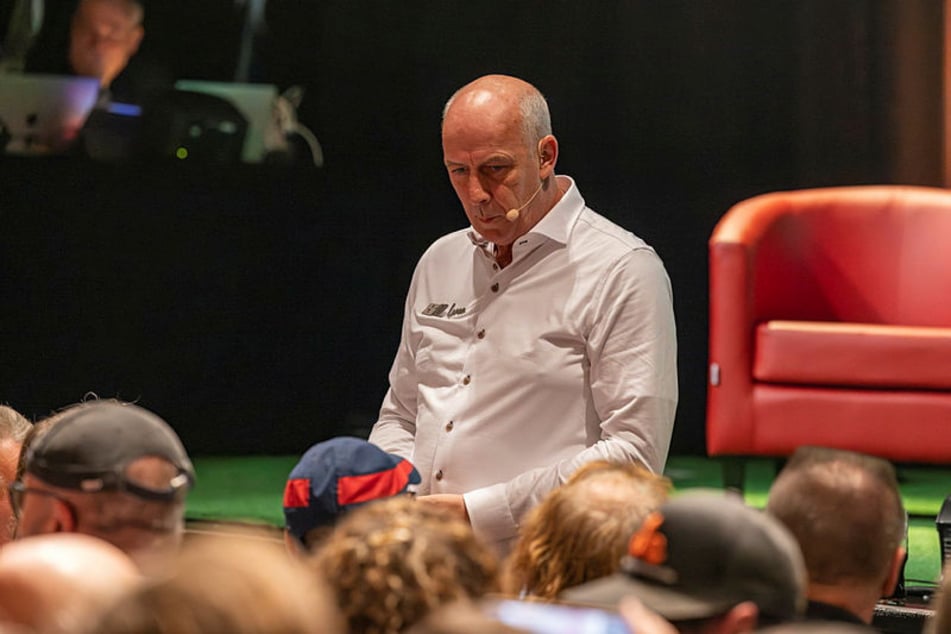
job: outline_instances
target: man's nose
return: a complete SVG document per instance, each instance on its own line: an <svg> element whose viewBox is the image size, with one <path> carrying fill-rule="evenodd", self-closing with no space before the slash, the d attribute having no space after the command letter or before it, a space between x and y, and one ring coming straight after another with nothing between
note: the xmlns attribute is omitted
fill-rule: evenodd
<svg viewBox="0 0 951 634"><path fill-rule="evenodd" d="M489 201L491 197L488 191L484 186L478 173L474 172L469 177L467 185L467 191L471 202L475 204L483 204Z"/></svg>

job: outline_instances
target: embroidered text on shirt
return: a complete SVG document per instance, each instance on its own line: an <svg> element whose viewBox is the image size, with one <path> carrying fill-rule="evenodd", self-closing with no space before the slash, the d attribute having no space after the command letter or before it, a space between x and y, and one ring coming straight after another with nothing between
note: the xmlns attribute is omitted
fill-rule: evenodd
<svg viewBox="0 0 951 634"><path fill-rule="evenodd" d="M440 317L448 312L447 317L452 317L464 314L466 311L466 307L456 307L455 302L451 305L446 303L431 303L422 311L422 315Z"/></svg>

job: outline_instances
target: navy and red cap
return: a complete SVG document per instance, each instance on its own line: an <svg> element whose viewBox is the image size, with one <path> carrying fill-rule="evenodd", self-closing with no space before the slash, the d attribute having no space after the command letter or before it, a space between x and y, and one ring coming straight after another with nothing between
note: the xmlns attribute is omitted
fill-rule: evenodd
<svg viewBox="0 0 951 634"><path fill-rule="evenodd" d="M368 502L404 493L413 493L421 481L419 473L410 462L396 455L387 453L365 440L353 437L337 437L314 445L305 453L289 475L284 491L283 504L286 526L289 532L304 543L308 531L320 527L333 525L341 515Z"/></svg>

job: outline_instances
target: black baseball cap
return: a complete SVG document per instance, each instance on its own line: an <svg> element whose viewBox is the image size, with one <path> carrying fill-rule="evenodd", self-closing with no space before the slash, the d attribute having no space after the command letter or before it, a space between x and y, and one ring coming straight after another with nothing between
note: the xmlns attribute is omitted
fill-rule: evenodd
<svg viewBox="0 0 951 634"><path fill-rule="evenodd" d="M748 506L738 497L697 490L677 496L649 515L631 540L621 572L568 589L560 597L566 601L614 608L625 595L633 595L669 621L677 621L709 618L723 613L738 603L749 601L755 602L763 616L781 621L794 620L802 615L805 605L806 571L798 544L781 522L765 513Z"/></svg>
<svg viewBox="0 0 951 634"><path fill-rule="evenodd" d="M178 436L164 420L152 412L135 405L110 401L80 404L64 412L56 423L28 448L25 471L53 486L87 492L123 491L146 500L171 501L182 498L194 484L195 478L193 466ZM160 457L175 467L177 473L159 483L146 481L132 468L141 458Z"/></svg>

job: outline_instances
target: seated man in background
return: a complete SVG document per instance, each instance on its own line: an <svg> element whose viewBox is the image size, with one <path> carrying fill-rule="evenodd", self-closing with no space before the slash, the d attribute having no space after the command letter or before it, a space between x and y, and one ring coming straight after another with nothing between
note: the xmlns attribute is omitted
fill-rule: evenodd
<svg viewBox="0 0 951 634"><path fill-rule="evenodd" d="M615 463L600 460L587 463L574 472L565 484L549 493L538 506L529 512L520 529L518 540L504 567L503 590L509 594L553 600L566 588L617 572L631 536L650 512L655 511L666 499L671 486L669 480L633 463Z"/></svg>
<svg viewBox="0 0 951 634"><path fill-rule="evenodd" d="M78 532L100 537L130 554L147 571L153 558L160 558L179 548L184 530L184 498L194 483L193 467L177 435L160 417L135 405L112 402L96 402L77 405L63 413L53 426L26 450L24 481L11 484L11 501L19 519L18 538L54 532Z"/></svg>
<svg viewBox="0 0 951 634"><path fill-rule="evenodd" d="M122 103L141 104L153 98L170 86L171 80L166 71L137 55L145 34L143 23L144 7L138 0L79 0L69 20L67 34L58 29L54 13L44 18L49 22L34 43L27 58L25 71L29 73L49 73L63 75L75 75L98 78L101 87L103 104L113 101Z"/></svg>
<svg viewBox="0 0 951 634"><path fill-rule="evenodd" d="M48 9L44 27L34 42L27 57L25 72L83 76L97 78L100 84L99 100L87 119L79 140L77 154L97 159L125 159L135 154L140 135L140 114L173 87L173 78L166 66L138 53L145 34L143 23L144 7L138 0L78 0L68 22L68 32L64 32L59 14Z"/></svg>
<svg viewBox="0 0 951 634"><path fill-rule="evenodd" d="M71 26L68 60L74 74L99 78L102 89L109 89L113 82L127 67L131 58L138 50L144 35L142 23L145 11L137 0L81 0L73 15Z"/></svg>
<svg viewBox="0 0 951 634"><path fill-rule="evenodd" d="M20 454L24 439L31 430L32 424L15 410L7 406L0 405L0 484L5 488L16 479L16 472ZM7 495L3 493L0 497L0 545L12 540L17 522Z"/></svg>
<svg viewBox="0 0 951 634"><path fill-rule="evenodd" d="M352 437L338 437L313 445L293 468L286 483L283 500L285 523L285 543L289 552L294 554L313 549L345 513L372 501L406 493L411 495L420 481L419 472L406 460L385 452L364 440Z"/></svg>
<svg viewBox="0 0 951 634"><path fill-rule="evenodd" d="M809 578L807 618L870 624L878 599L893 594L905 557L904 538L907 521L894 468L885 460L848 451L804 446L794 453L772 485L768 495L767 510L787 526L801 545Z"/></svg>
<svg viewBox="0 0 951 634"><path fill-rule="evenodd" d="M801 617L805 608L806 573L801 553L794 538L779 521L767 514L747 506L738 498L703 492L680 494L648 516L631 539L627 556L622 563L622 572L569 589L560 596L564 601L614 609L627 597L634 596L648 609L670 622L680 632L719 632L723 634L749 632L766 626L795 620Z"/></svg>

